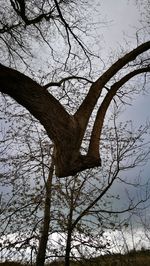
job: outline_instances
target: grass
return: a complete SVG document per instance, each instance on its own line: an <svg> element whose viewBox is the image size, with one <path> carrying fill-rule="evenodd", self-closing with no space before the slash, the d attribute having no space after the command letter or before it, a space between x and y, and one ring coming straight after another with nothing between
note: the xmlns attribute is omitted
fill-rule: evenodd
<svg viewBox="0 0 150 266"><path fill-rule="evenodd" d="M145 250L141 251L132 251L128 254L122 255L120 254L106 255L91 259L92 260L82 260L78 262L72 261L70 265L71 266L115 266L150 266L150 250ZM22 264L21 264L18 262L2 262L4 263L0 263L0 266L27 266ZM50 263L45 265L46 266L64 266L64 265L63 261L54 261Z"/></svg>

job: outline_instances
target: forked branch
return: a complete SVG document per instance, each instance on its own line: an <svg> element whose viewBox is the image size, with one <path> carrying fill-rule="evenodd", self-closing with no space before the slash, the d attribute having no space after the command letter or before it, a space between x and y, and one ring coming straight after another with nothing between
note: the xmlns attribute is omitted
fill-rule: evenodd
<svg viewBox="0 0 150 266"><path fill-rule="evenodd" d="M13 69L6 67L0 64L0 91L10 96L23 106L35 117L36 117L45 128L49 137L51 138L55 146L55 152L54 159L56 175L60 177L63 177L76 174L76 173L85 169L101 166L101 161L99 151L99 145L102 127L107 110L113 98L120 87L137 74L149 72L150 68L148 67L138 69L131 72L122 78L111 87L103 101L98 111L95 121L90 141L88 153L85 155L81 155L80 151L83 138L92 112L103 88L106 87L106 83L123 67L138 56L149 49L150 49L150 42L146 42L124 56L115 63L100 77L92 84L87 95L81 104L74 116L69 115L61 104L43 87L38 84L30 78ZM65 78L61 81L64 82Z"/></svg>
<svg viewBox="0 0 150 266"><path fill-rule="evenodd" d="M143 68L135 70L129 73L119 80L118 82L114 83L106 95L101 105L98 110L96 118L94 124L91 136L90 143L89 147L88 154L91 155L94 153L96 157L98 157L100 156L99 152L100 138L104 121L107 110L108 109L113 98L116 94L119 89L127 82L136 75L148 72L150 72L150 67L145 67L147 68Z"/></svg>
<svg viewBox="0 0 150 266"><path fill-rule="evenodd" d="M117 61L101 76L92 84L89 91L87 95L80 106L75 115L75 119L76 118L83 129L83 133L84 135L84 130L87 125L88 122L92 112L101 94L102 90L110 79L120 70L127 64L132 61L136 59L137 56L141 54L150 49L150 41L147 42L142 44L130 52L125 55Z"/></svg>

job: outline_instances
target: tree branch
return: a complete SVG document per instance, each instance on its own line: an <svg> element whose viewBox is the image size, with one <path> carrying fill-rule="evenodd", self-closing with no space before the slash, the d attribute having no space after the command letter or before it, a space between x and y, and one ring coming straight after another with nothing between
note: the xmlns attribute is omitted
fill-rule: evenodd
<svg viewBox="0 0 150 266"><path fill-rule="evenodd" d="M101 76L92 84L88 93L77 111L74 116L78 121L82 129L83 136L92 112L99 98L103 88L104 88L107 82L120 70L128 63L136 59L137 56L146 51L150 49L150 41L147 42L142 44L130 52L125 55L117 61Z"/></svg>
<svg viewBox="0 0 150 266"><path fill-rule="evenodd" d="M63 83L70 80L74 79L81 80L85 81L89 83L93 83L94 82L86 78L79 76L69 76L65 78L64 78L57 82L50 82L43 86L43 88L47 89L48 88L53 86L57 86L60 87L62 83Z"/></svg>
<svg viewBox="0 0 150 266"><path fill-rule="evenodd" d="M140 54L144 52L150 48L150 41L141 45L120 59L115 63L95 82L91 86L88 94L74 116L69 115L64 108L46 89L49 85L41 86L30 78L19 72L10 68L0 64L0 91L10 96L29 111L35 118L37 118L44 127L48 135L55 144L55 167L57 176L62 177L76 174L76 173L85 169L101 166L101 160L99 154L99 141L105 115L111 101L119 88L132 77L140 73L149 71L149 68L143 68L134 71L126 75L119 81L114 84L108 92L99 109L97 115L94 125L87 155L81 155L80 152L81 145L88 122L91 114L103 88L106 88L107 81L121 69L125 65L136 58ZM62 79L59 84L73 78L73 76ZM89 80L84 79L85 80L89 82Z"/></svg>
<svg viewBox="0 0 150 266"><path fill-rule="evenodd" d="M53 18L52 14L53 10L46 13L41 14L32 19L28 19L28 17L26 15L26 10L25 1L23 0L16 0L15 2L12 0L10 0L11 4L13 8L17 14L19 16L20 16L25 23L27 25L36 24L40 22L43 18L47 20L50 20L48 19Z"/></svg>
<svg viewBox="0 0 150 266"><path fill-rule="evenodd" d="M116 94L116 93L120 88L122 86L128 81L135 76L142 73L150 72L150 67L145 67L147 68L143 68L135 70L131 72L126 75L121 79L119 81L112 85L111 89L109 90L102 103L99 109L98 110L96 118L94 124L91 136L88 153L90 155L94 154L96 157L100 157L99 150L100 138L103 125L104 121L105 115L110 104L113 98Z"/></svg>
<svg viewBox="0 0 150 266"><path fill-rule="evenodd" d="M77 224L82 218L83 217L91 210L94 205L95 207L95 205L106 193L111 187L118 174L119 170L118 168L117 170L113 177L109 183L97 197L94 201L93 199L93 202L90 203L88 207L83 210L75 220L72 225L72 230L74 229Z"/></svg>
<svg viewBox="0 0 150 266"><path fill-rule="evenodd" d="M25 75L17 71L0 64L0 92L7 94L17 101L20 104L24 107L37 119L38 119L45 128L49 137L54 141L56 141L57 135L62 135L62 126L68 135L67 131L71 120L69 115L58 101L42 87L37 83ZM68 127L67 125L68 122Z"/></svg>
<svg viewBox="0 0 150 266"><path fill-rule="evenodd" d="M88 58L88 59L90 63L90 60L88 54L91 54L92 55L87 49L80 39L79 38L72 30L68 23L66 21L63 16L57 0L54 0L59 16L61 20L64 25L66 31L68 43L69 45L69 52L70 54L71 46L69 36L69 31L70 33L82 49L87 58Z"/></svg>
<svg viewBox="0 0 150 266"><path fill-rule="evenodd" d="M105 209L94 210L92 211L91 209L90 213L100 213L115 214L122 214L136 209L141 203L145 203L148 199L147 197L143 200L138 201L134 206L133 203L129 204L129 207L125 209L119 211L115 210L117 211L113 210L115 211L103 210Z"/></svg>

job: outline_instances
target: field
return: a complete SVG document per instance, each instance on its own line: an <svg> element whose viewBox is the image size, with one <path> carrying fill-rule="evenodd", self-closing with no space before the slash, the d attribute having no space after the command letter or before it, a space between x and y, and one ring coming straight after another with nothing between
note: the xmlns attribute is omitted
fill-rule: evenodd
<svg viewBox="0 0 150 266"><path fill-rule="evenodd" d="M125 255L117 254L100 256L100 257L89 260L82 260L77 262L73 261L71 261L70 266L114 266L149 266L150 264L150 251L148 250L144 251L134 252L130 252L130 253ZM0 263L0 266L27 266L16 262L2 262L4 263ZM62 261L54 261L49 264L44 265L46 266L64 266L64 262Z"/></svg>

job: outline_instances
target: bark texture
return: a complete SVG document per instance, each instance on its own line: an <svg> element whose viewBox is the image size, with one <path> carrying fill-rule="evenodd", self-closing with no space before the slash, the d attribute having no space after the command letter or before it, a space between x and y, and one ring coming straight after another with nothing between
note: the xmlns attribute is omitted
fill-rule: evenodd
<svg viewBox="0 0 150 266"><path fill-rule="evenodd" d="M102 90L109 80L123 67L130 62L136 59L137 56L150 49L150 41L145 43L144 43L125 55L117 61L101 76L92 84L87 95L74 115L74 116L69 115L64 108L46 89L47 88L41 86L30 78L20 72L0 64L0 91L10 96L23 106L36 118L37 118L44 127L48 135L54 143L55 147L54 164L55 162L55 171L57 176L62 177L73 175L82 170L95 167L101 165L100 153L99 148L101 132L106 112L113 98L120 87L126 82L134 76L141 73L150 71L149 67L141 68L131 72L123 77L110 88L99 109L96 117L91 137L87 154L83 156L80 153L81 144L92 112L101 94Z"/></svg>

